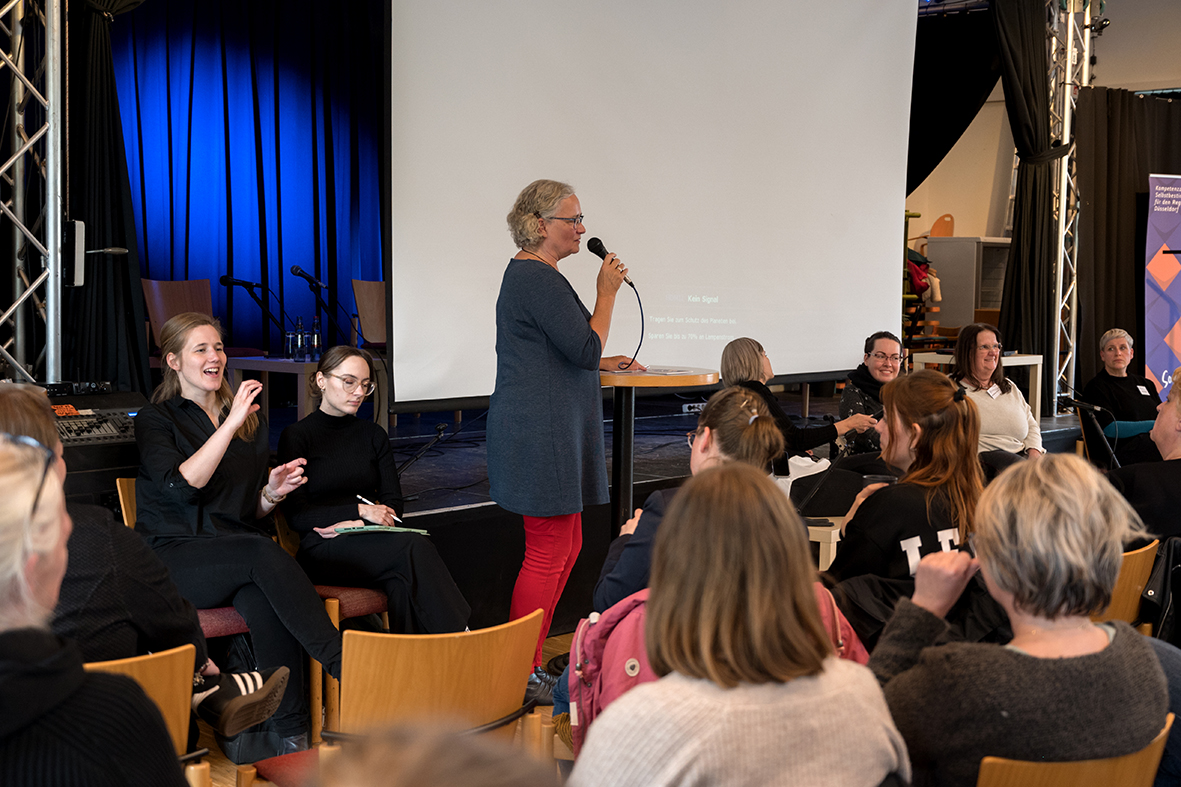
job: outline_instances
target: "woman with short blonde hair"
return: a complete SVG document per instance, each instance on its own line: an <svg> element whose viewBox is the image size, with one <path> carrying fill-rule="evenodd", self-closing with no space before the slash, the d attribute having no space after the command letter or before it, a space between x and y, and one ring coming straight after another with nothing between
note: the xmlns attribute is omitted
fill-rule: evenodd
<svg viewBox="0 0 1181 787"><path fill-rule="evenodd" d="M608 706L591 727L569 784L667 785L684 783L690 773L695 783L878 786L892 772L910 778L906 753L876 683L864 667L835 657L821 621L812 584L815 578L803 525L778 486L756 467L729 462L694 475L677 495L657 536L645 631L648 659L661 679L635 687Z"/></svg>
<svg viewBox="0 0 1181 787"><path fill-rule="evenodd" d="M918 566L913 597L900 600L869 661L882 684L893 716L907 743L916 771L915 784L975 785L981 759L987 755L1023 760L1064 761L1122 756L1143 749L1163 727L1169 703L1165 676L1150 641L1122 622L1094 624L1089 617L1102 611L1110 601L1126 543L1144 531L1133 510L1095 469L1074 454L1050 454L1035 462L1021 462L1007 469L985 490L978 505L974 541L977 558L964 551L928 554ZM978 569L990 594L1006 613L1014 635L1007 645L959 642L948 644L945 617Z"/></svg>

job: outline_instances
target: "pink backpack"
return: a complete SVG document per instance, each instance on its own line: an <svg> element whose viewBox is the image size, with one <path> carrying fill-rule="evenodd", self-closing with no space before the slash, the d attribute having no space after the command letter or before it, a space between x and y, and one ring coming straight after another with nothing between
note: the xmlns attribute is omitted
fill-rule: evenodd
<svg viewBox="0 0 1181 787"><path fill-rule="evenodd" d="M572 644L568 686L570 698L570 717L574 755L578 756L591 723L614 700L636 686L658 678L647 661L644 634L648 589L643 589L625 598L601 614L595 613L579 622ZM830 592L819 582L814 582L814 589L822 620L838 656L865 665L868 661L868 653L850 624L837 607Z"/></svg>

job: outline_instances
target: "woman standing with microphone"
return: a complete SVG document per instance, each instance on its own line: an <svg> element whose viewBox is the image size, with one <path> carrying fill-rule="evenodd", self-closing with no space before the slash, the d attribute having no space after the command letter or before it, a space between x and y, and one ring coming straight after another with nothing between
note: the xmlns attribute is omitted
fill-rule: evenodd
<svg viewBox="0 0 1181 787"><path fill-rule="evenodd" d="M598 272L594 310L589 312L557 266L562 259L578 252L585 230L580 203L571 185L539 179L522 190L506 219L518 250L506 269L496 307L497 377L488 415L487 446L491 498L506 510L523 515L526 537L525 557L513 591L510 616L514 620L541 608L545 611L526 698L550 705L555 681L541 666L541 651L553 613L582 545L581 512L585 506L608 502L599 369L618 369L632 360L622 356L603 358L616 296L627 272L614 253L606 255Z"/></svg>

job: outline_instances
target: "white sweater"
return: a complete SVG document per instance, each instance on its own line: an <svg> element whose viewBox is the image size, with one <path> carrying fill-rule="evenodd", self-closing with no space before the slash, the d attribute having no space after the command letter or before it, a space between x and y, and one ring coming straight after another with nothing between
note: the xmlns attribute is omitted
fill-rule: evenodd
<svg viewBox="0 0 1181 787"><path fill-rule="evenodd" d="M727 690L709 681L673 673L657 681L638 686L614 702L594 721L568 784L572 787L607 785L804 785L819 787L876 787L888 774L897 772L909 780L911 773L905 745L890 716L881 689L867 667L830 657L822 674L778 684L743 685Z"/></svg>
<svg viewBox="0 0 1181 787"><path fill-rule="evenodd" d="M971 386L967 386L967 395L977 406L980 416L979 451L1002 450L1012 453L1018 453L1028 448L1042 450L1040 427L1024 397L1016 385L1010 382L1010 393L999 395L994 399L987 390L973 390Z"/></svg>

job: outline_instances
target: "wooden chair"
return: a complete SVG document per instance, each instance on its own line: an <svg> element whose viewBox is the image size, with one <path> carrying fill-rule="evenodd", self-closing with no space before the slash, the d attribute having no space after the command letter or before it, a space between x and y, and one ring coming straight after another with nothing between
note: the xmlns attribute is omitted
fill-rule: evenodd
<svg viewBox="0 0 1181 787"><path fill-rule="evenodd" d="M380 634L345 631L343 645L339 732L354 734L400 722L459 721L480 729L501 725L484 733L510 740L516 725L502 723L524 715L529 707L521 704L541 624L542 611L538 610L523 618L487 629L451 634L421 635ZM317 749L304 752L278 757L238 768L238 787L250 786L258 775L277 784L296 784L286 779L303 778L317 766ZM541 731L539 746L544 746L546 736L552 744L552 730ZM298 763L300 774L292 774L292 763ZM540 719L526 726L530 728L540 725Z"/></svg>
<svg viewBox="0 0 1181 787"><path fill-rule="evenodd" d="M125 675L135 680L160 710L177 753L182 754L186 751L188 743L193 681L193 669L196 650L193 644L185 645L150 655L108 661L86 663L84 667L86 671ZM187 763L184 770L186 779L191 786L211 784L210 765L206 762Z"/></svg>
<svg viewBox="0 0 1181 787"><path fill-rule="evenodd" d="M210 280L206 279L182 281L170 281L141 279L152 337L159 348L161 329L168 319L180 313L195 312L212 316L213 312ZM255 348L225 347L226 357L243 357L266 356L265 350Z"/></svg>
<svg viewBox="0 0 1181 787"><path fill-rule="evenodd" d="M982 760L976 787L1110 787L1115 784L1121 787L1149 787L1153 784L1168 735L1174 720L1174 714L1168 713L1164 727L1148 746L1138 752L1118 757L1067 762L1039 762L1012 760L998 757L986 757Z"/></svg>
<svg viewBox="0 0 1181 787"><path fill-rule="evenodd" d="M1150 576L1160 540L1155 540L1142 548L1124 553L1123 560L1109 607L1102 613L1091 618L1096 622L1121 620L1133 625L1138 622L1140 597ZM1143 633L1151 634L1150 630Z"/></svg>
<svg viewBox="0 0 1181 787"><path fill-rule="evenodd" d="M236 634L249 633L249 626L233 606L227 607L197 610L199 620L204 636L208 639ZM135 492L135 478L116 478L116 485L124 522L127 527L134 529L136 521L137 508Z"/></svg>
<svg viewBox="0 0 1181 787"><path fill-rule="evenodd" d="M376 388L374 395L374 420L388 431L387 396L386 388L383 384L386 379L387 349L386 284L381 281L369 281L353 279L352 283L357 311L356 315L363 341L360 347L370 352L374 359L377 373Z"/></svg>
<svg viewBox="0 0 1181 787"><path fill-rule="evenodd" d="M926 257L927 245L927 239L931 237L954 237L954 218L952 214L943 214L938 218L927 233L906 239L909 241L920 240L920 244L916 244L915 250Z"/></svg>

